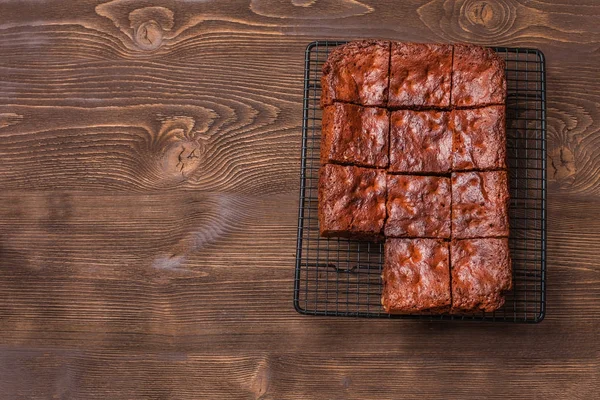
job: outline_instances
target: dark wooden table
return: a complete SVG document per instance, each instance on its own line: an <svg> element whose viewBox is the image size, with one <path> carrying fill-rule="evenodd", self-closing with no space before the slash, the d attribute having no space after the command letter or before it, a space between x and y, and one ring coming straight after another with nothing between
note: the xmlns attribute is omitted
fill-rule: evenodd
<svg viewBox="0 0 600 400"><path fill-rule="evenodd" d="M0 3L0 361L0 398L26 399L371 398L600 398L600 97L600 4L594 0L567 2L517 1L420 1L394 2L305 0L201 1L116 0L103 3L89 1L5 2ZM339 319L300 316L292 308L292 296L299 181L304 46L313 39L377 37L414 41L467 41L487 45L536 47L546 54L548 94L548 290L546 319L539 325Z"/></svg>

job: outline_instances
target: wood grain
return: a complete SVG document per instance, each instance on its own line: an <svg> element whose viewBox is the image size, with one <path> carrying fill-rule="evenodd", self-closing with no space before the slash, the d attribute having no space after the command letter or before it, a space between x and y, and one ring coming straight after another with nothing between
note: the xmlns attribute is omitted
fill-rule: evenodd
<svg viewBox="0 0 600 400"><path fill-rule="evenodd" d="M0 276L0 392L5 399L37 399L358 398L595 398L600 391L600 268L596 259L600 240L600 109L600 85L597 78L600 4L590 0L570 4L557 2L450 0L391 2L347 0L339 2L321 0L201 2L136 0L90 1L54 1L40 2L0 2ZM310 318L295 314L292 304L293 270L296 242L304 48L312 39L374 37L419 41L467 42L540 48L546 54L548 91L548 313L542 324L532 326L493 324Z"/></svg>

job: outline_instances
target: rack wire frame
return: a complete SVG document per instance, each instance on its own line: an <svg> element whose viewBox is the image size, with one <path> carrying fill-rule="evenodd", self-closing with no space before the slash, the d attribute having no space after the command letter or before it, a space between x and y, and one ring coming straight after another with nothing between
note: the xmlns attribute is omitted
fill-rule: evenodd
<svg viewBox="0 0 600 400"><path fill-rule="evenodd" d="M319 235L317 211L317 190L322 112L319 107L321 68L331 49L346 42L342 41L315 41L306 46L305 63L300 192L294 291L294 307L300 313L309 315L440 320L467 320L536 323L544 319L546 306L546 116L545 59L543 53L537 49L494 47L495 51L506 60L507 94L506 115L508 160L511 198L509 211L510 227L509 245L513 263L513 290L507 293L505 304L496 312L458 315L424 313L404 315L386 314L380 303L382 287L383 243L361 241L339 238L323 238Z"/></svg>

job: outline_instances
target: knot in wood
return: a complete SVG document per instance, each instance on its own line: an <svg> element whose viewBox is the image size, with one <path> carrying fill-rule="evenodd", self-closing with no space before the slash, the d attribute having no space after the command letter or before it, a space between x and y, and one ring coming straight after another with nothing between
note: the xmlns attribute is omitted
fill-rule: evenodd
<svg viewBox="0 0 600 400"><path fill-rule="evenodd" d="M157 22L152 20L143 23L136 27L134 31L134 36L136 44L141 48L145 50L154 50L161 46L163 39L163 32L161 27Z"/></svg>
<svg viewBox="0 0 600 400"><path fill-rule="evenodd" d="M494 14L493 8L488 2L484 1L476 1L469 4L466 10L466 18L474 24L486 26L492 22L492 18Z"/></svg>
<svg viewBox="0 0 600 400"><path fill-rule="evenodd" d="M504 1L496 1L468 0L461 8L459 25L465 30L483 36L495 36L503 34L513 25L514 19L515 8Z"/></svg>
<svg viewBox="0 0 600 400"><path fill-rule="evenodd" d="M565 146L560 146L550 151L548 155L549 163L550 181L554 181L558 182L562 185L571 185L575 179L577 171L576 161L574 153L571 149Z"/></svg>
<svg viewBox="0 0 600 400"><path fill-rule="evenodd" d="M158 48L162 45L165 32L170 31L174 25L174 13L165 7L156 7L146 7L135 10L129 13L130 26L133 30L133 40L141 49L150 51Z"/></svg>
<svg viewBox="0 0 600 400"><path fill-rule="evenodd" d="M201 161L202 149L199 143L188 141L179 141L177 142L171 143L164 153L163 166L165 171L172 175L180 175L185 177L197 169Z"/></svg>

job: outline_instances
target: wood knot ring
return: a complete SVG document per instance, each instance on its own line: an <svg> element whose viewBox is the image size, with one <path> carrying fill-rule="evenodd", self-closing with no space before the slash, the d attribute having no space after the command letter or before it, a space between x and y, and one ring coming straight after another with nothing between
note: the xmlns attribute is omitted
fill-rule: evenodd
<svg viewBox="0 0 600 400"><path fill-rule="evenodd" d="M482 0L467 0L461 8L460 19L460 25L466 31L474 33L483 36L495 36L506 32L514 22L515 15L514 10L511 10L511 6L504 1L496 1L494 2Z"/></svg>
<svg viewBox="0 0 600 400"><path fill-rule="evenodd" d="M198 168L202 160L203 153L203 149L200 143L192 141L185 140L173 142L167 147L163 157L163 170L173 176L183 176L185 177L189 175Z"/></svg>
<svg viewBox="0 0 600 400"><path fill-rule="evenodd" d="M466 10L466 18L474 24L485 26L491 23L494 12L493 7L489 5L486 1L477 1L469 4Z"/></svg>
<svg viewBox="0 0 600 400"><path fill-rule="evenodd" d="M135 29L134 35L135 41L139 47L145 50L154 50L161 46L163 39L163 31L159 23L153 20L151 20L142 23L138 26Z"/></svg>
<svg viewBox="0 0 600 400"><path fill-rule="evenodd" d="M169 9L158 6L147 7L136 9L129 13L130 26L133 30L133 40L141 49L149 51L157 49L162 45L165 34L173 29L174 25L174 13Z"/></svg>

